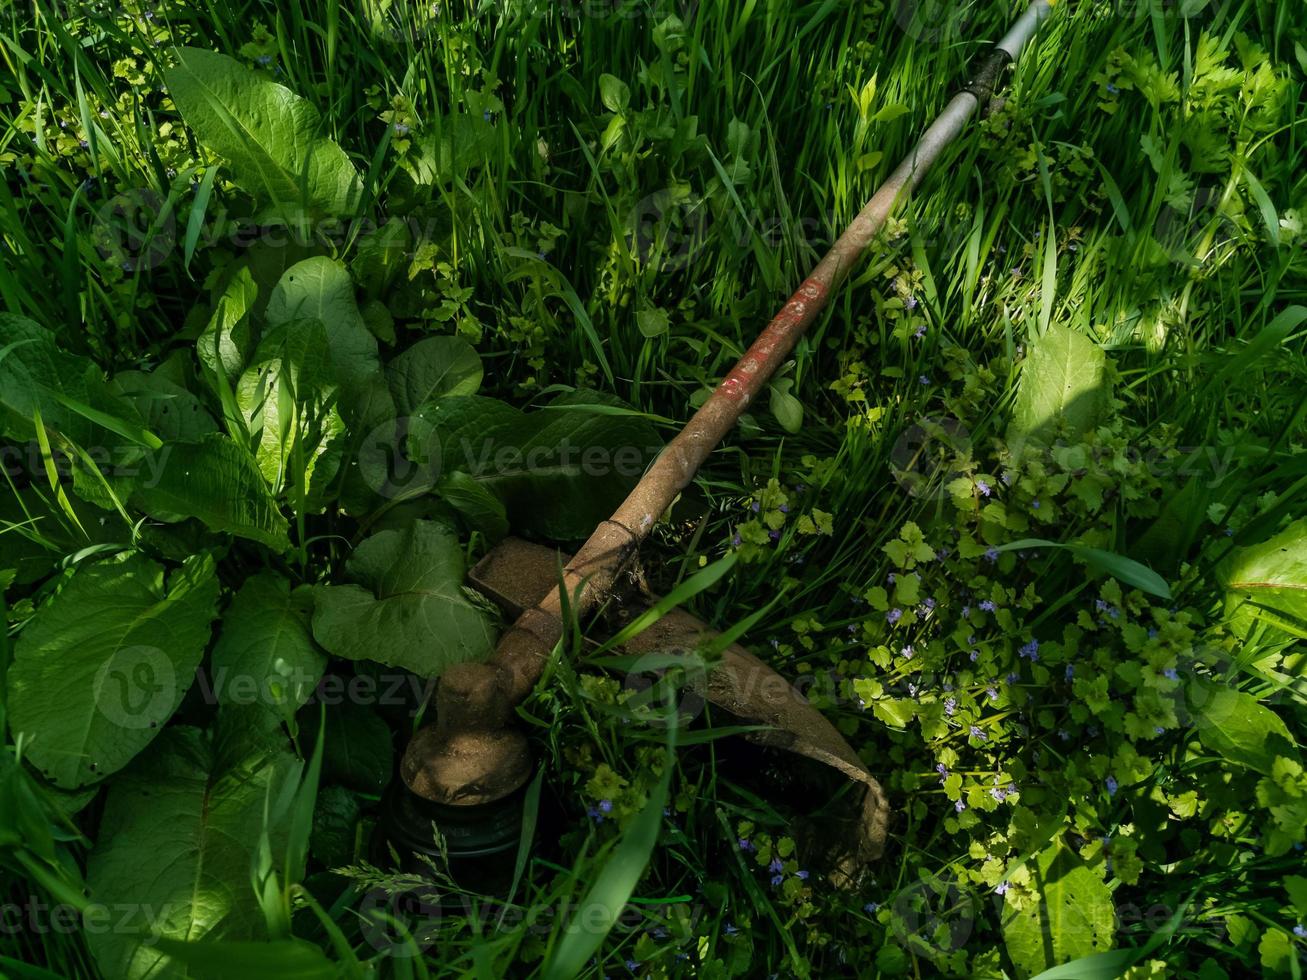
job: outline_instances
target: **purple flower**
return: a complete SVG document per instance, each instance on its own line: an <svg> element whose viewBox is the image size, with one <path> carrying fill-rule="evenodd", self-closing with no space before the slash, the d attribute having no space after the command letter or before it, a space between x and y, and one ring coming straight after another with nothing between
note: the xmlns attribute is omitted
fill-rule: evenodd
<svg viewBox="0 0 1307 980"><path fill-rule="evenodd" d="M905 308L909 310L915 309L918 304L918 302L915 296L909 295L904 301ZM924 331L924 325L921 329Z"/></svg>
<svg viewBox="0 0 1307 980"><path fill-rule="evenodd" d="M492 115L491 111L487 109L488 110L483 110L483 120L488 122L491 121Z"/></svg>
<svg viewBox="0 0 1307 980"><path fill-rule="evenodd" d="M1033 638L1019 649L1019 655L1029 659L1032 663L1038 660L1038 640Z"/></svg>
<svg viewBox="0 0 1307 980"><path fill-rule="evenodd" d="M746 852L752 852L755 850L755 846L746 838L740 838L738 841L739 850Z"/></svg>
<svg viewBox="0 0 1307 980"><path fill-rule="evenodd" d="M784 514L789 514L789 508L788 504L781 504L779 507L779 511Z"/></svg>
<svg viewBox="0 0 1307 980"><path fill-rule="evenodd" d="M875 913L879 907L878 903L874 902L868 902L863 906L863 911L869 915Z"/></svg>
<svg viewBox="0 0 1307 980"><path fill-rule="evenodd" d="M738 531L733 535L732 542L733 546L738 547L741 543L742 539L740 534Z"/></svg>
<svg viewBox="0 0 1307 980"><path fill-rule="evenodd" d="M1075 672L1073 664L1067 664L1065 668L1065 679L1069 681L1073 679Z"/></svg>
<svg viewBox="0 0 1307 980"><path fill-rule="evenodd" d="M951 716L955 714L957 706L957 702L955 698L950 698L945 701L945 710L947 715Z"/></svg>
<svg viewBox="0 0 1307 980"><path fill-rule="evenodd" d="M774 857L768 866L768 870L774 872L779 872L783 871L784 865L782 861L779 857Z"/></svg>
<svg viewBox="0 0 1307 980"><path fill-rule="evenodd" d="M991 495L992 488L985 480L978 480L976 486L982 496L987 497Z"/></svg>
<svg viewBox="0 0 1307 980"><path fill-rule="evenodd" d="M946 778L949 774L949 770L943 762L937 764L936 770L942 778Z"/></svg>
<svg viewBox="0 0 1307 980"><path fill-rule="evenodd" d="M924 386L928 386L931 382L930 378L925 374L919 376L918 380L920 384Z"/></svg>
<svg viewBox="0 0 1307 980"><path fill-rule="evenodd" d="M997 689L991 686L987 688L986 692L990 700L997 701L999 696Z"/></svg>
<svg viewBox="0 0 1307 980"><path fill-rule="evenodd" d="M972 649L969 654L969 659L973 662L977 662L980 652L978 649Z"/></svg>
<svg viewBox="0 0 1307 980"><path fill-rule="evenodd" d="M809 871L801 869L796 873L796 877L804 881L808 880L810 874Z"/></svg>
<svg viewBox="0 0 1307 980"><path fill-rule="evenodd" d="M781 874L777 874L772 876L770 880L773 887L778 887L784 882L784 876Z"/></svg>
<svg viewBox="0 0 1307 980"><path fill-rule="evenodd" d="M769 532L769 539L773 541L777 541L780 539L781 535L779 530L773 530Z"/></svg>
<svg viewBox="0 0 1307 980"><path fill-rule="evenodd" d="M926 325L924 324L919 325L913 335L915 339L919 339L925 336L927 329ZM912 301L915 306L915 299Z"/></svg>
<svg viewBox="0 0 1307 980"><path fill-rule="evenodd" d="M995 612L997 607L995 603L991 600L986 599L979 604L979 608L983 611L990 612Z"/></svg>
<svg viewBox="0 0 1307 980"><path fill-rule="evenodd" d="M727 935L734 935L738 932L738 928L728 921L725 925L724 930Z"/></svg>
<svg viewBox="0 0 1307 980"><path fill-rule="evenodd" d="M1009 685L1015 684L1019 679L1018 675L1014 672L1010 672L1007 676L1006 674L1005 682Z"/></svg>
<svg viewBox="0 0 1307 980"><path fill-rule="evenodd" d="M1107 92L1114 95L1119 93L1120 89L1115 85L1111 83L1107 83L1106 88Z"/></svg>
<svg viewBox="0 0 1307 980"><path fill-rule="evenodd" d="M896 583L897 577L895 573L891 572L886 575L886 581L888 585L893 585Z"/></svg>
<svg viewBox="0 0 1307 980"><path fill-rule="evenodd" d="M932 610L936 608L937 604L936 600L932 597L928 597L924 600L923 604L928 610Z"/></svg>
<svg viewBox="0 0 1307 980"><path fill-rule="evenodd" d="M1064 728L1060 728L1057 733L1059 737L1062 741L1068 741L1071 737L1069 732Z"/></svg>
<svg viewBox="0 0 1307 980"><path fill-rule="evenodd" d="M901 649L901 655L906 659L911 660L915 653L914 649L912 645L907 645Z"/></svg>
<svg viewBox="0 0 1307 980"><path fill-rule="evenodd" d="M760 513L760 502L755 500L751 503L750 508L753 513Z"/></svg>
<svg viewBox="0 0 1307 980"><path fill-rule="evenodd" d="M980 727L976 725L972 725L970 728L970 734L972 737L982 741L986 740L986 735Z"/></svg>
<svg viewBox="0 0 1307 980"><path fill-rule="evenodd" d="M271 55L265 54L257 57L256 62L263 66L270 64L273 60Z"/></svg>
<svg viewBox="0 0 1307 980"><path fill-rule="evenodd" d="M1165 669L1163 673L1166 678L1174 681L1179 680L1178 672L1173 666Z"/></svg>
<svg viewBox="0 0 1307 980"><path fill-rule="evenodd" d="M985 550L984 558L992 563L997 561L999 557L999 551L994 547L990 547Z"/></svg>
<svg viewBox="0 0 1307 980"><path fill-rule="evenodd" d="M591 807L587 809L587 815L598 824L602 823L604 819L603 815L597 808Z"/></svg>
<svg viewBox="0 0 1307 980"><path fill-rule="evenodd" d="M1163 734L1165 730L1163 726L1157 725L1159 726L1155 726L1155 734L1159 735Z"/></svg>
<svg viewBox="0 0 1307 980"><path fill-rule="evenodd" d="M1006 470L1001 473L1000 478L1005 485L1010 486L1012 481L1013 476L1011 471L1006 471Z"/></svg>
<svg viewBox="0 0 1307 980"><path fill-rule="evenodd" d="M1007 891L1010 884L1006 881L1002 881L995 887L995 893L999 895L1004 895Z"/></svg>
<svg viewBox="0 0 1307 980"><path fill-rule="evenodd" d="M1115 777L1110 774L1105 781L1105 786L1110 798L1118 791L1118 783Z"/></svg>
<svg viewBox="0 0 1307 980"><path fill-rule="evenodd" d="M1307 938L1307 926L1300 924L1294 926L1293 931L1294 935L1300 938Z"/></svg>
<svg viewBox="0 0 1307 980"><path fill-rule="evenodd" d="M1036 510L1040 509L1041 505L1039 499L1033 499L1031 503L1032 509Z"/></svg>
<svg viewBox="0 0 1307 980"><path fill-rule="evenodd" d="M886 615L887 622L892 625L897 624L902 617L902 610L898 608L892 608Z"/></svg>
<svg viewBox="0 0 1307 980"><path fill-rule="evenodd" d="M960 813L966 809L966 804L962 799L958 799L954 804L955 811Z"/></svg>
<svg viewBox="0 0 1307 980"><path fill-rule="evenodd" d="M996 786L990 790L990 796L998 802L1003 802L1005 799L1007 794L1005 790L1000 787Z"/></svg>
<svg viewBox="0 0 1307 980"><path fill-rule="evenodd" d="M613 804L611 800L605 799L600 801L598 806L600 811L605 814L607 814L611 812L613 808Z"/></svg>

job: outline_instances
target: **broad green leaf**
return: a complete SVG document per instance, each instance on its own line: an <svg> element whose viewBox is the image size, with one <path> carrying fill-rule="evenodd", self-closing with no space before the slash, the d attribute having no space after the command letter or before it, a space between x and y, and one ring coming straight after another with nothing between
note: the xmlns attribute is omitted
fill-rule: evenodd
<svg viewBox="0 0 1307 980"><path fill-rule="evenodd" d="M475 395L480 387L483 375L482 363L475 350L462 338L454 336L438 336L424 339L399 355L386 366L386 374L398 416L411 415L442 397Z"/></svg>
<svg viewBox="0 0 1307 980"><path fill-rule="evenodd" d="M1247 693L1196 677L1187 687L1188 706L1200 741L1208 749L1228 760L1269 776L1277 755L1296 759L1298 754L1290 731L1280 716Z"/></svg>
<svg viewBox="0 0 1307 980"><path fill-rule="evenodd" d="M629 106L630 98L630 90L627 84L612 74L604 73L599 76L600 91L602 101L606 108L613 112L621 112Z"/></svg>
<svg viewBox="0 0 1307 980"><path fill-rule="evenodd" d="M463 589L464 569L463 553L453 532L440 524L418 520L405 530L385 530L362 541L346 564L347 574L358 584L316 587L313 631L316 640L332 655L354 660L373 660L427 677L436 676L452 663L483 659L491 650L495 630L485 611L470 602Z"/></svg>
<svg viewBox="0 0 1307 980"><path fill-rule="evenodd" d="M80 787L118 771L157 736L190 686L210 636L218 589L211 558L195 557L165 580L163 567L137 553L80 567L66 584L28 623L15 646L15 661L8 673L11 731L27 735L27 757L59 787Z"/></svg>
<svg viewBox="0 0 1307 980"><path fill-rule="evenodd" d="M1227 591L1226 607L1229 618L1241 635L1259 619L1300 638L1307 638L1307 519L1300 519L1271 539L1236 551L1218 569L1218 576Z"/></svg>
<svg viewBox="0 0 1307 980"><path fill-rule="evenodd" d="M1044 539L1022 539L994 548L998 552L1046 548L1063 549L1094 568L1140 590L1164 599L1171 599L1171 593L1167 582L1149 567L1119 554L1078 544L1056 542Z"/></svg>
<svg viewBox="0 0 1307 980"><path fill-rule="evenodd" d="M157 943L159 950L169 956L174 963L185 966L188 976L200 980L231 980L234 976L247 980L337 980L341 975L337 965L318 946L301 939L286 939L268 942L249 941L187 942L164 938Z"/></svg>
<svg viewBox="0 0 1307 980"><path fill-rule="evenodd" d="M470 530L479 531L491 542L497 542L507 535L509 528L508 518L503 504L473 477L465 473L455 472L445 476L438 486L437 491L443 500L454 508Z"/></svg>
<svg viewBox="0 0 1307 980"><path fill-rule="evenodd" d="M325 667L326 659L313 642L309 625L312 602L311 594L304 590L292 592L288 581L275 573L265 571L245 581L222 616L221 630L211 656L213 693L219 704L263 704L287 721L310 697Z"/></svg>
<svg viewBox="0 0 1307 980"><path fill-rule="evenodd" d="M655 307L646 309L636 312L636 321L637 327L642 336L651 339L667 333L670 327L670 319L668 314L665 310Z"/></svg>
<svg viewBox="0 0 1307 980"><path fill-rule="evenodd" d="M247 266L242 265L229 282L218 300L212 316L196 343L197 354L207 376L211 378L219 372L231 383L240 375L251 353L252 341L252 328L249 315L258 297L258 288Z"/></svg>
<svg viewBox="0 0 1307 980"><path fill-rule="evenodd" d="M350 268L353 277L368 298L377 299L383 296L392 284L410 266L409 256L413 249L411 230L406 222L393 216L383 224L361 235L354 249Z"/></svg>
<svg viewBox="0 0 1307 980"><path fill-rule="evenodd" d="M558 541L587 537L598 523L610 516L636 483L660 444L650 423L636 415L610 413L619 403L596 393L579 391L555 399L547 408L525 414L492 399L478 397L444 398L423 415L439 430L442 472L467 472L504 503L511 527Z"/></svg>
<svg viewBox="0 0 1307 980"><path fill-rule="evenodd" d="M214 434L199 443L170 443L146 458L146 473L136 481L132 503L156 519L168 522L196 518L212 530L251 539L281 552L289 547L288 526L255 463L246 452L225 436Z"/></svg>
<svg viewBox="0 0 1307 980"><path fill-rule="evenodd" d="M389 727L371 706L346 700L329 708L327 714L323 765L325 774L333 781L361 793L378 795L384 790L391 777L393 754L392 737Z"/></svg>
<svg viewBox="0 0 1307 980"><path fill-rule="evenodd" d="M169 94L187 124L206 147L228 160L234 180L266 206L270 216L296 223L305 217L349 216L358 209L362 185L355 167L337 144L321 135L322 120L316 107L287 89L222 54L186 47L178 49L179 63L164 74Z"/></svg>
<svg viewBox="0 0 1307 980"><path fill-rule="evenodd" d="M361 813L361 805L353 792L340 785L327 785L319 791L314 812L311 850L315 857L328 867L337 867L351 863L355 855L356 829Z"/></svg>
<svg viewBox="0 0 1307 980"><path fill-rule="evenodd" d="M44 425L85 449L116 459L140 456L136 446L95 419L96 414L106 420L118 420L132 430L140 429L142 420L132 405L105 381L99 368L88 358L71 353L53 332L25 317L0 312L0 434L22 442L34 438L33 419L38 410Z"/></svg>
<svg viewBox="0 0 1307 980"><path fill-rule="evenodd" d="M1104 881L1075 854L1058 840L1037 855L1030 869L1035 899L1009 888L1002 918L1002 928L1005 946L1021 977L1029 977L1053 966L1112 949L1115 926L1115 913L1111 895Z"/></svg>
<svg viewBox="0 0 1307 980"><path fill-rule="evenodd" d="M264 922L251 881L251 869L264 827L264 801L294 775L299 763L284 748L273 746L248 733L230 733L222 715L216 735L188 727L172 727L116 781L109 794L96 843L88 861L87 878L96 902L111 909L131 907L139 913L127 927L88 930L88 941L103 974L118 980L156 980L211 975L169 958L153 937L190 941L244 941L263 937ZM275 849L284 849L285 828L275 825L268 830Z"/></svg>
<svg viewBox="0 0 1307 980"><path fill-rule="evenodd" d="M794 383L792 378L783 378L776 381L769 386L770 400L769 404L771 412L783 429L791 434L798 433L802 428L804 410L801 402L791 393Z"/></svg>
<svg viewBox="0 0 1307 980"><path fill-rule="evenodd" d="M149 373L129 371L116 374L113 381L126 397L132 401L148 429L165 442L198 442L211 433L217 432L217 424L198 398L183 386L174 382L159 371Z"/></svg>
<svg viewBox="0 0 1307 980"><path fill-rule="evenodd" d="M918 706L913 701L889 699L880 699L872 702L871 706L875 717L890 727L898 729L905 728L915 715Z"/></svg>
<svg viewBox="0 0 1307 980"><path fill-rule="evenodd" d="M285 271L271 295L266 312L267 323L273 326L314 319L323 325L333 380L342 388L354 390L380 370L377 340L367 327L357 306L352 280L342 264L321 255L298 262Z"/></svg>
<svg viewBox="0 0 1307 980"><path fill-rule="evenodd" d="M463 178L474 168L483 164L496 146L496 128L482 116L464 112L456 112L439 118L438 131L431 132L417 141L404 162L405 170L414 183L425 186L441 183L450 183Z"/></svg>
<svg viewBox="0 0 1307 980"><path fill-rule="evenodd" d="M312 319L289 322L275 327L262 339L253 362L236 383L235 401L250 438L259 470L276 495L289 485L302 485L311 481L320 455L325 451L330 437L344 428L335 407L335 384L328 336L322 321Z"/></svg>
<svg viewBox="0 0 1307 980"><path fill-rule="evenodd" d="M1062 431L1071 438L1084 434L1100 421L1110 397L1107 360L1102 350L1082 334L1060 325L1053 325L1044 335L1032 341L1022 371L1008 439L1017 444L1031 442L1047 446Z"/></svg>

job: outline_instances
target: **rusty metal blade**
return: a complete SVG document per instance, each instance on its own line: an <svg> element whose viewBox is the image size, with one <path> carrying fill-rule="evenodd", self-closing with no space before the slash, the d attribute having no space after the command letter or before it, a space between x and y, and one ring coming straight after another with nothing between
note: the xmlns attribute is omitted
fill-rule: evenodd
<svg viewBox="0 0 1307 980"><path fill-rule="evenodd" d="M709 667L698 694L744 721L769 726L747 737L757 743L786 750L827 765L864 787L859 800L860 812L852 822L854 829L835 864L836 883L853 884L867 864L879 857L884 847L889 811L882 789L855 752L833 725L778 673L738 644L729 644ZM560 569L569 557L552 548L509 537L494 548L469 573L471 583L496 603L510 619L517 616L557 586ZM685 654L704 649L719 635L697 618L681 610L672 610L623 645L626 653L641 655L657 653ZM623 617L640 613L657 599L641 592L636 603L623 604Z"/></svg>

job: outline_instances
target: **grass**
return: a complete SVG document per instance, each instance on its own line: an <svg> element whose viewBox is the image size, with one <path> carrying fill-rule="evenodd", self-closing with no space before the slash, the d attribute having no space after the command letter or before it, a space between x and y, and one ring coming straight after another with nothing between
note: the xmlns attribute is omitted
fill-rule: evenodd
<svg viewBox="0 0 1307 980"><path fill-rule="evenodd" d="M1266 846L1254 775L1222 764L1182 720L1148 746L1138 777L1103 795L1125 736L1058 738L1077 700L1015 654L1034 633L1075 655L1064 629L1102 593L1083 567L1050 550L1005 558L992 578L1011 590L1014 617L990 627L995 660L1021 666L1020 695L1004 696L990 749L887 724L858 680L944 691L987 684L965 664L903 660L902 643L945 645L952 631L887 637L866 596L899 569L883 548L913 521L939 546L971 534L1077 540L1153 564L1198 625L1187 665L1272 705L1299 738L1303 719L1301 639L1263 627L1239 632L1225 606L1220 565L1234 547L1264 542L1301 513L1307 366L1295 304L1306 304L1303 148L1307 45L1292 4L1226 0L1176 5L1142 1L1061 9L1010 78L993 115L955 145L812 329L787 368L803 426L789 432L773 413L785 390L758 405L673 508L643 559L661 593L728 552L774 478L796 512L829 514L832 534L801 534L790 516L776 542L745 543L734 570L689 606L723 630L759 612L744 641L790 677L834 677L817 702L887 785L896 813L890 850L859 890L838 891L820 877L777 888L738 838L799 839L812 798L782 762L741 749L725 718L683 733L667 764L663 730L629 724L614 683L569 648L522 710L545 778L542 833L509 910L475 901L454 913L386 897L426 953L403 957L355 912L405 882L362 868L348 881L315 863L303 886L326 912L297 908L293 934L330 949L335 935L382 976L561 975L576 952L583 976L1014 976L999 880L1021 892L1039 843L1030 823L1061 813L1068 844L1113 892L1116 946L1142 948L1182 906L1187 913L1131 976L1300 974L1302 908L1282 881L1301 867L1298 852ZM483 355L489 392L524 406L565 385L597 386L676 428L726 371L1015 15L1013 3L955 4L942 24L897 2L410 3L405 0L87 4L33 0L0 13L1 294L7 311L36 319L109 372L156 367L193 344L233 263L250 256L269 285L296 255L320 250L352 262L381 236L365 227L297 249L216 233L251 210L224 165L197 143L160 89L173 44L195 44L240 57L314 103L361 173L374 227L432 229L431 247L404 237L373 298L391 310L400 349L423 334L458 332ZM1067 491L1061 519L1047 527L1031 505L1045 491L1010 490L1011 524L989 528L956 505L946 479L997 477L1027 351L1051 327L1066 327L1107 351L1117 373L1109 432L1092 446L1124 468L1097 509ZM968 824L934 774L944 752L971 787L1024 772L1020 800ZM18 933L10 956L66 976L93 975L83 935ZM442 181L414 181L420 136L440 141L456 111L491 124L465 157L456 139ZM909 493L915 426L954 418L966 446ZM584 946L563 915L595 888L621 917L603 941ZM320 514L307 520L323 570L347 555L348 527ZM75 566L84 540L49 527L4 532ZM18 839L0 837L8 894L38 894ZM1109 676L1135 652L1082 636L1083 658ZM101 803L59 840L74 867L85 858ZM15 631L51 588L31 581L8 591ZM653 844L643 810L671 765L667 821ZM1104 834L1137 842L1116 864L1142 863L1133 879L1104 869ZM987 565L948 570L952 620ZM610 76L630 89L626 108L605 108ZM612 796L618 812L598 822L585 811ZM1136 600L1126 618L1153 624L1154 607ZM362 842L377 808L363 798Z"/></svg>

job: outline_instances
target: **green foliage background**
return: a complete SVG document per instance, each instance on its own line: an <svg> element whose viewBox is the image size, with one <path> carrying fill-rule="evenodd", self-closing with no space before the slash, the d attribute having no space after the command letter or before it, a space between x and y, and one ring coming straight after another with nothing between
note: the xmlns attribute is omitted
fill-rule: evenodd
<svg viewBox="0 0 1307 980"><path fill-rule="evenodd" d="M0 11L0 434L8 489L0 494L5 750L0 759L1 966L14 976L1197 976L1300 975L1307 934L1307 777L1302 768L1307 521L1303 517L1307 295L1302 154L1307 41L1295 4L1228 0L1062 4L984 120L960 140L877 242L748 417L656 528L644 559L659 592L683 586L690 607L799 682L883 781L895 812L888 853L854 889L836 889L823 868L812 821L849 805L784 762L740 748L730 720L708 714L676 740L632 696L620 663L593 663L572 637L521 712L542 771L527 814L557 820L519 867L510 902L432 905L428 883L368 848L381 797L433 676L492 647L497 614L463 583L465 568L508 532L573 543L613 509L651 452L688 417L1018 11L1015 4L678 0L421 4L407 1L31 3ZM635 460L594 474L573 463L578 447ZM402 702L376 707L376 691L398 677ZM588 932L567 915L578 906L602 912Z"/></svg>

